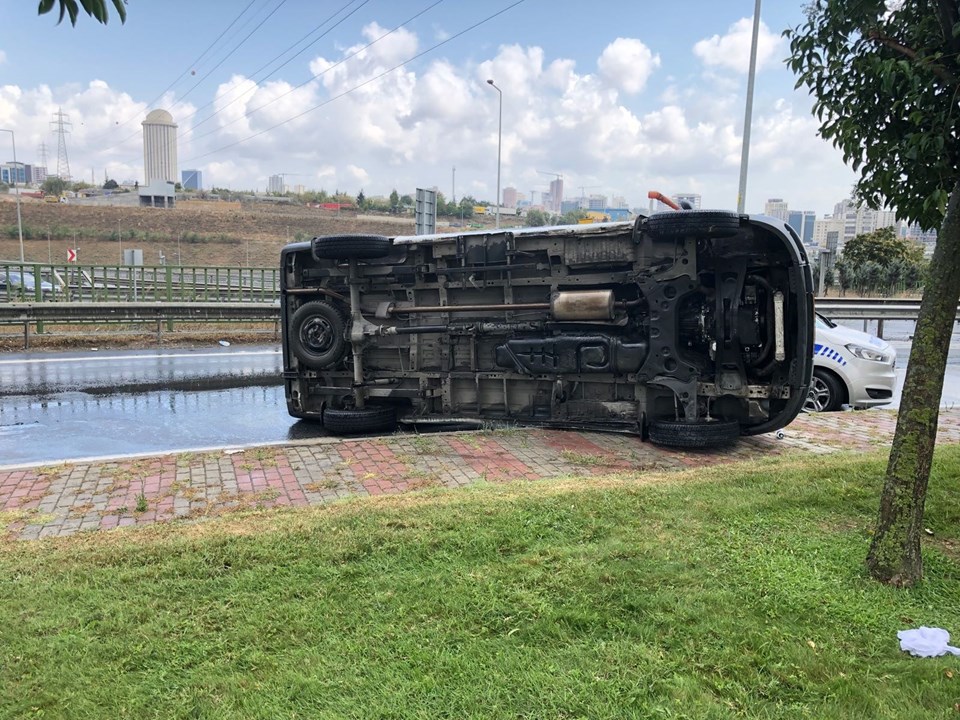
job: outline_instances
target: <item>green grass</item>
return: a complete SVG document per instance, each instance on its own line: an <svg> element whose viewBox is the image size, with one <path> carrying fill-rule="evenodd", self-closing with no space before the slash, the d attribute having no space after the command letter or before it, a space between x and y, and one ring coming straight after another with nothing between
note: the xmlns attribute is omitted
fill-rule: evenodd
<svg viewBox="0 0 960 720"><path fill-rule="evenodd" d="M0 718L954 718L960 697L960 658L914 659L898 651L896 630L921 625L943 626L960 636L960 560L958 554L960 447L938 452L927 505L926 581L910 591L889 589L865 578L863 566L883 474L883 456L791 459L684 473L488 486L350 502L299 511L265 512L217 521L80 535L73 539L6 544L0 557Z"/></svg>

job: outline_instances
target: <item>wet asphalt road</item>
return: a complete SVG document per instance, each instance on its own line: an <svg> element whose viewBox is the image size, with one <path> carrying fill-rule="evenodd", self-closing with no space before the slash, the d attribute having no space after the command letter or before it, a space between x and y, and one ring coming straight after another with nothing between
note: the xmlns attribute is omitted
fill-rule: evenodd
<svg viewBox="0 0 960 720"><path fill-rule="evenodd" d="M280 355L277 346L224 348L216 347L196 350L29 353L0 356L0 466L176 450L193 450L268 443L322 435L323 431L314 423L298 421L287 415L282 384Z"/></svg>
<svg viewBox="0 0 960 720"><path fill-rule="evenodd" d="M314 423L297 421L287 415L280 375L280 355L277 345L193 349L10 354L0 356L0 466L34 463L51 463L72 459L257 445L319 436L325 433ZM943 406L960 407L960 335L952 348L944 385ZM892 342L898 351L899 380L892 407L897 407L910 346L907 336Z"/></svg>

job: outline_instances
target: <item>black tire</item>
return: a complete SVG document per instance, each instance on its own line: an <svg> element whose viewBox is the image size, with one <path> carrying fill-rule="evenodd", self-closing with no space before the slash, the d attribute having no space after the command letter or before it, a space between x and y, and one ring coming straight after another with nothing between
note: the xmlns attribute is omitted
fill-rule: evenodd
<svg viewBox="0 0 960 720"><path fill-rule="evenodd" d="M830 372L819 368L815 368L811 382L809 393L802 408L807 412L830 412L840 410L845 394L840 380Z"/></svg>
<svg viewBox="0 0 960 720"><path fill-rule="evenodd" d="M706 210L686 211L682 210L657 213L647 218L645 225L646 232L656 239L667 240L677 240L690 236L713 238L728 237L734 235L740 230L740 215L730 211Z"/></svg>
<svg viewBox="0 0 960 720"><path fill-rule="evenodd" d="M342 359L346 351L345 320L339 309L325 301L313 301L302 304L294 313L290 323L289 339L292 352L304 365L316 369L322 369L332 366Z"/></svg>
<svg viewBox="0 0 960 720"><path fill-rule="evenodd" d="M325 409L323 413L323 424L328 431L334 434L350 434L384 432L393 432L397 426L397 421L395 408L387 406L369 406L364 408L342 409Z"/></svg>
<svg viewBox="0 0 960 720"><path fill-rule="evenodd" d="M659 420L649 423L649 438L652 443L666 447L695 449L727 446L736 442L740 435L740 427L738 421L700 421L696 422L667 420Z"/></svg>
<svg viewBox="0 0 960 720"><path fill-rule="evenodd" d="M390 238L378 235L334 235L314 237L312 244L312 253L318 259L374 259L381 258L389 254L392 246Z"/></svg>

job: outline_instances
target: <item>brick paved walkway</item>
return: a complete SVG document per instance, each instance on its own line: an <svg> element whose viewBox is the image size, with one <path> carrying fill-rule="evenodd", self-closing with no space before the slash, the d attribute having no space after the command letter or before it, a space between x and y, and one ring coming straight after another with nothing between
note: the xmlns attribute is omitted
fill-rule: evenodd
<svg viewBox="0 0 960 720"><path fill-rule="evenodd" d="M235 452L193 453L0 471L0 531L15 539L26 540L177 519L194 519L244 509L321 504L352 496L398 493L439 486L453 488L481 481L510 482L580 474L604 474L618 471L669 470L799 451L827 453L843 450L869 450L889 446L897 418L892 410L802 415L784 431L782 440L770 435L746 439L726 451L690 452L663 450L634 437L593 433L518 429L468 433L394 436L348 440L325 438ZM941 411L939 442L960 442L960 409Z"/></svg>

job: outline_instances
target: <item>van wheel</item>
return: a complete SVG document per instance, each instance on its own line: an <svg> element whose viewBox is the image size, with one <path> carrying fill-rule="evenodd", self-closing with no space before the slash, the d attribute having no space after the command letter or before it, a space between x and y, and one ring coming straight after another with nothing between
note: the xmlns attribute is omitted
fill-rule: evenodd
<svg viewBox="0 0 960 720"><path fill-rule="evenodd" d="M649 438L652 443L666 447L683 448L706 448L726 446L735 443L740 435L740 424L736 421L684 421L658 420L650 423L649 428Z"/></svg>
<svg viewBox="0 0 960 720"><path fill-rule="evenodd" d="M718 238L733 236L740 230L740 215L729 211L710 210L690 211L682 210L657 213L650 216L645 223L645 231L654 238L664 240L677 240L690 236L705 238Z"/></svg>
<svg viewBox="0 0 960 720"><path fill-rule="evenodd" d="M333 365L341 360L346 350L345 329L345 320L337 308L325 301L312 301L303 304L295 311L291 319L289 336L292 352L304 365L316 369L322 369Z"/></svg>
<svg viewBox="0 0 960 720"><path fill-rule="evenodd" d="M807 397L802 408L807 412L830 412L838 410L842 404L843 392L839 381L833 374L815 367Z"/></svg>
<svg viewBox="0 0 960 720"><path fill-rule="evenodd" d="M391 432L395 430L397 425L396 412L393 407L385 406L369 406L363 408L341 409L326 408L323 413L323 424L328 431L334 434L349 434L383 432Z"/></svg>
<svg viewBox="0 0 960 720"><path fill-rule="evenodd" d="M313 255L318 259L372 259L381 258L389 254L392 244L390 238L378 235L333 235L329 236L320 236L313 239L312 246Z"/></svg>

